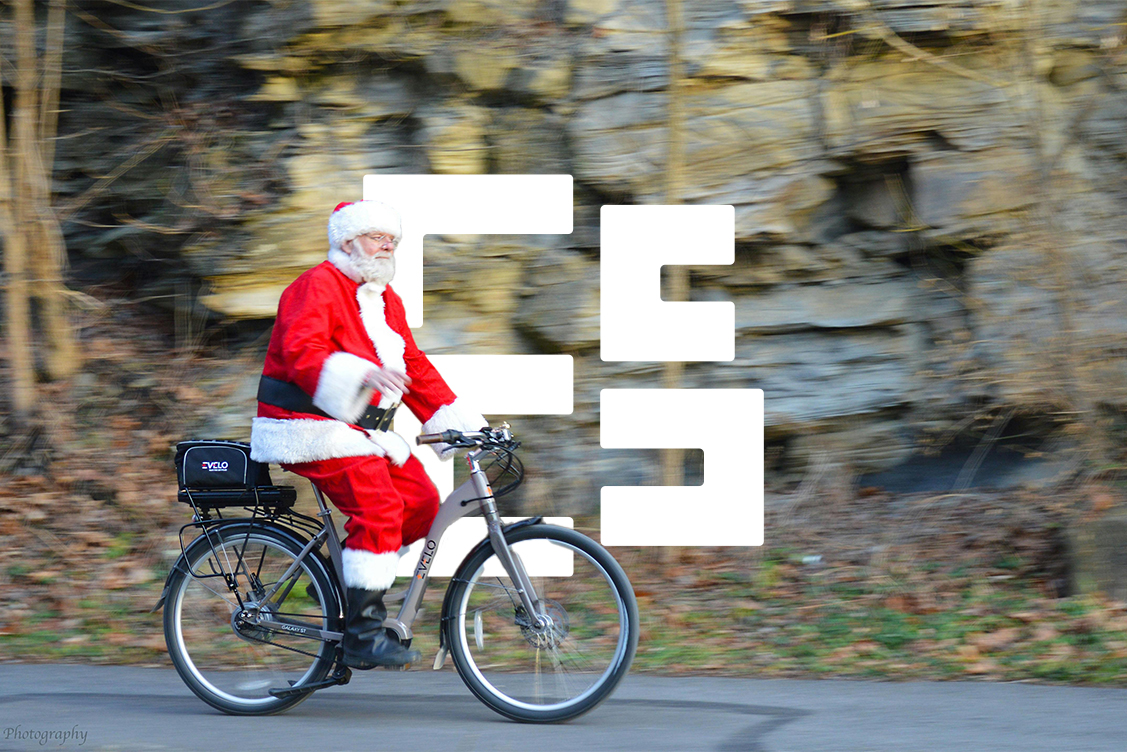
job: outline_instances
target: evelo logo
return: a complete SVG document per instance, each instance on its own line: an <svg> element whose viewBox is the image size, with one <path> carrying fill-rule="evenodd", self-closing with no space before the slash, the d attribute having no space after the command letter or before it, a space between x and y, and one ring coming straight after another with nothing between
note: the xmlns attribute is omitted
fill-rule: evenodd
<svg viewBox="0 0 1127 752"><path fill-rule="evenodd" d="M202 464L202 469L211 472L223 472L228 470L228 462L225 461L221 462L212 462L204 461Z"/></svg>

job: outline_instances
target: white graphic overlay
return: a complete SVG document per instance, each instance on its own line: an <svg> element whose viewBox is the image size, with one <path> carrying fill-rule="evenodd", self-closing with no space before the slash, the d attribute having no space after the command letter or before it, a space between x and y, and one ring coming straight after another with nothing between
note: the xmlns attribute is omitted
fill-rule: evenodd
<svg viewBox="0 0 1127 752"><path fill-rule="evenodd" d="M366 200L378 200L394 206L402 217L403 238L396 251L396 277L394 288L403 299L408 325L413 328L423 325L423 239L426 234L571 234L573 227L573 183L571 175L381 175L369 174L363 179L363 195Z"/></svg>
<svg viewBox="0 0 1127 752"><path fill-rule="evenodd" d="M461 400L488 415L567 415L573 412L573 358L569 355L429 355L429 359ZM469 550L487 534L482 517L458 519L444 534L432 571L433 576L450 576ZM463 451L450 461L442 462L428 446L412 448L444 499L454 489L454 462L463 462ZM523 559L532 576L560 576L561 566L555 546L546 543L541 553ZM394 429L413 443L421 428L420 423L406 408L396 411ZM424 541L418 541L410 547L410 552L400 561L398 576L412 576ZM571 518L551 518L553 524L572 527ZM512 427L519 440L521 427L517 424ZM570 575L571 557L567 555L566 568Z"/></svg>
<svg viewBox="0 0 1127 752"><path fill-rule="evenodd" d="M487 527L482 517L459 519L446 530L440 542L438 551L428 568L431 577L451 577L468 552L487 536ZM531 540L522 544L520 551L521 559L531 577L570 577L573 573L573 555L570 550L546 541ZM400 560L397 577L413 577L424 541L420 541L410 547L408 553ZM494 556L487 561L483 576L492 577L509 577ZM544 523L570 528L574 527L572 517L544 517ZM502 524L509 524L526 518L516 517L502 517Z"/></svg>
<svg viewBox="0 0 1127 752"><path fill-rule="evenodd" d="M733 302L662 302L659 279L662 265L728 265L734 263L734 208L730 206L603 206L601 212L601 357L603 361L733 361L735 308Z"/></svg>
<svg viewBox="0 0 1127 752"><path fill-rule="evenodd" d="M600 398L601 447L606 448L699 448L704 450L703 485L694 487L637 487L603 486L601 493L601 538L603 545L658 546L754 546L763 545L763 391L758 389L603 389Z"/></svg>

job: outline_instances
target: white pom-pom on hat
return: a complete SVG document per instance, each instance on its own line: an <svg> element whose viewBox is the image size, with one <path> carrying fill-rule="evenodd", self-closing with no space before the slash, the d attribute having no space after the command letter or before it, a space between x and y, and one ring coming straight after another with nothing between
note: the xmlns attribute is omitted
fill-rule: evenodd
<svg viewBox="0 0 1127 752"><path fill-rule="evenodd" d="M394 208L379 201L367 201L345 202L337 205L330 217L328 224L328 234L330 250L341 251L341 244L360 235L375 232L391 235L398 241L402 236L400 213Z"/></svg>

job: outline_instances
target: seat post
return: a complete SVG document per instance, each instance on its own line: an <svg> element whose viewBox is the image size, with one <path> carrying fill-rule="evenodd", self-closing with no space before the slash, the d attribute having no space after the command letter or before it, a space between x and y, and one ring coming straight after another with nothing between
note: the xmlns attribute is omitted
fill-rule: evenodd
<svg viewBox="0 0 1127 752"><path fill-rule="evenodd" d="M342 595L345 588L343 567L342 546L332 516L332 512L325 501L325 497L316 484L310 481L319 509L317 516L320 517L326 530L329 547L330 557Z"/></svg>

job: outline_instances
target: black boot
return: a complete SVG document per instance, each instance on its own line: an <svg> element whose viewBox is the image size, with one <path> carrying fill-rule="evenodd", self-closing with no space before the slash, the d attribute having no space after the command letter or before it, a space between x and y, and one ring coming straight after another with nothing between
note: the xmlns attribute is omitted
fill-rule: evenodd
<svg viewBox="0 0 1127 752"><path fill-rule="evenodd" d="M342 642L345 665L357 669L370 669L378 666L391 667L401 667L418 661L422 655L417 651L409 649L400 643L398 636L385 629L386 609L383 603L384 591L372 591L348 586L346 626Z"/></svg>

